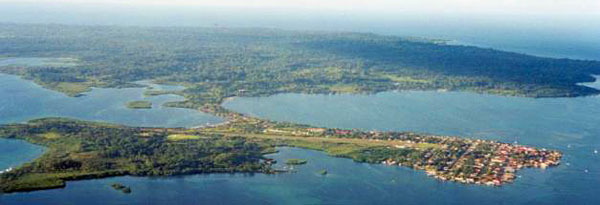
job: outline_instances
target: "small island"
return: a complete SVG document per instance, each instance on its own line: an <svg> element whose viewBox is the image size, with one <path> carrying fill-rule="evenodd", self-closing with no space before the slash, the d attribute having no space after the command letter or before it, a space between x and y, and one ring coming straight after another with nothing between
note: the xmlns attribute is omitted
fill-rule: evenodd
<svg viewBox="0 0 600 205"><path fill-rule="evenodd" d="M152 102L148 101L132 101L127 104L127 107L131 109L151 109L152 107Z"/></svg>
<svg viewBox="0 0 600 205"><path fill-rule="evenodd" d="M131 192L131 188L119 183L115 183L111 184L111 187L116 190L120 191L126 194L132 193Z"/></svg>
<svg viewBox="0 0 600 205"><path fill-rule="evenodd" d="M307 160L301 159L288 159L286 162L287 165L302 165L307 163Z"/></svg>

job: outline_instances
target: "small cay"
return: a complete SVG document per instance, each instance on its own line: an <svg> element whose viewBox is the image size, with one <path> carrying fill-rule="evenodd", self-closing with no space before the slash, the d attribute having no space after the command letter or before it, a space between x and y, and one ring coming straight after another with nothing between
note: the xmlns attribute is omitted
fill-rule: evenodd
<svg viewBox="0 0 600 205"><path fill-rule="evenodd" d="M127 103L127 105L126 106L131 109L151 109L152 107L152 102L148 101L134 101Z"/></svg>
<svg viewBox="0 0 600 205"><path fill-rule="evenodd" d="M123 192L124 194L128 194L132 192L131 188L119 183L115 183L111 184L111 187L116 190Z"/></svg>
<svg viewBox="0 0 600 205"><path fill-rule="evenodd" d="M286 162L287 165L302 165L307 163L307 160L301 159L288 159Z"/></svg>

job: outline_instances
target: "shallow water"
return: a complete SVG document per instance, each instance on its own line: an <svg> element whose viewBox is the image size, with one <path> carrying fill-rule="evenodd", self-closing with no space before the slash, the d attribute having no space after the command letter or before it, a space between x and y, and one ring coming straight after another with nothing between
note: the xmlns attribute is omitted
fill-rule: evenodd
<svg viewBox="0 0 600 205"><path fill-rule="evenodd" d="M127 88L123 89L103 88L96 88L80 97L69 97L63 94L43 88L36 84L13 75L0 74L0 124L22 122L32 119L46 117L66 117L86 120L103 121L133 126L170 127L189 127L222 122L221 118L194 110L165 107L161 106L166 102L183 100L183 97L175 95L165 95L146 97L142 94L147 88ZM127 102L137 100L150 100L153 104L153 109L130 109L126 107ZM178 86L168 86L149 84L156 89L178 89Z"/></svg>
<svg viewBox="0 0 600 205"><path fill-rule="evenodd" d="M20 165L25 162L31 161L40 156L44 152L45 148L35 145L29 143L21 140L12 140L4 139L0 138L0 172L4 171L10 168L14 168Z"/></svg>

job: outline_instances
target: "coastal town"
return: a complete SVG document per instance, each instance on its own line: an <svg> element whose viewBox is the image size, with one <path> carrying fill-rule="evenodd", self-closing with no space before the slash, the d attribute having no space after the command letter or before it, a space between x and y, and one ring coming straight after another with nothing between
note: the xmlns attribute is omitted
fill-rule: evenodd
<svg viewBox="0 0 600 205"><path fill-rule="evenodd" d="M558 151L535 148L516 144L504 143L495 141L448 136L439 136L419 134L411 132L397 132L363 131L355 129L343 129L319 128L289 123L281 123L250 117L236 113L230 113L223 115L229 120L225 123L199 128L200 131L206 131L224 134L242 135L253 134L257 137L270 138L274 139L278 137L289 140L306 139L310 138L342 144L344 143L369 144L362 151L369 149L369 152L360 152L341 154L337 153L336 156L352 158L356 161L386 164L384 165L409 167L418 170L424 170L427 175L443 181L452 181L467 184L498 186L513 182L518 176L515 172L524 168L537 168L544 169L559 165L563 154ZM367 160L360 160L366 156Z"/></svg>
<svg viewBox="0 0 600 205"><path fill-rule="evenodd" d="M451 156L449 161L444 159L431 157L422 159L426 162L421 162L411 166L416 169L421 170L426 170L428 175L444 181L454 181L467 184L478 184L494 186L500 186L514 181L516 177L515 172L520 169L525 168L545 168L559 165L562 154L556 151L540 150L533 148L524 146L478 140L472 141L468 140L473 143L465 151L459 150L464 153L459 156ZM388 165L394 165L403 166L403 164L392 159L389 159L381 163ZM476 151L479 146L489 146L488 149ZM438 161L447 161L439 165Z"/></svg>
<svg viewBox="0 0 600 205"><path fill-rule="evenodd" d="M437 145L426 148L417 148L413 146L397 145L387 148L394 149L420 149L419 156L415 158L402 157L390 158L380 162L387 165L411 167L418 170L425 170L428 175L444 181L452 181L469 184L478 184L496 186L500 186L514 181L516 177L516 171L525 168L546 168L559 165L562 154L557 151L535 148L519 145L483 140L462 139L457 137L443 136L423 136L412 133L361 132L359 131L334 129L333 131L338 137L357 136L361 138L379 141L386 140L391 142L398 141L405 144L414 145L426 143ZM320 129L308 128L308 132L312 133Z"/></svg>
<svg viewBox="0 0 600 205"><path fill-rule="evenodd" d="M227 119L222 123L191 128L132 127L96 122L91 122L61 118L43 118L23 123L0 126L0 137L26 140L32 143L50 147L44 156L33 162L13 169L5 170L0 176L0 192L9 193L66 187L66 181L129 175L136 176L168 176L207 173L255 173L274 174L288 172L273 168L275 161L269 159L268 154L277 152L277 147L294 147L321 151L333 157L349 158L358 163L382 164L412 168L439 180L481 185L500 186L512 182L518 178L517 171L524 168L546 168L559 165L563 154L557 151L487 140L448 136L440 136L410 132L366 131L354 129L327 128L284 122L278 122L256 118L214 107L213 114ZM307 163L298 159L295 164ZM325 175L329 172L324 170L319 175Z"/></svg>
<svg viewBox="0 0 600 205"><path fill-rule="evenodd" d="M376 141L386 141L399 144L387 148L392 149L414 150L418 155L395 156L385 159L380 163L392 166L404 166L426 171L427 175L443 181L453 181L468 184L478 184L494 186L500 186L514 181L516 177L516 171L525 168L546 168L559 165L562 154L556 151L485 140L476 140L447 136L424 136L412 133L380 132L373 131L369 132L363 132L354 130L313 128L307 128L303 134L311 134L320 133L327 136L346 137L356 137ZM425 144L438 145L423 147L413 145ZM274 130L267 130L267 132L277 132Z"/></svg>

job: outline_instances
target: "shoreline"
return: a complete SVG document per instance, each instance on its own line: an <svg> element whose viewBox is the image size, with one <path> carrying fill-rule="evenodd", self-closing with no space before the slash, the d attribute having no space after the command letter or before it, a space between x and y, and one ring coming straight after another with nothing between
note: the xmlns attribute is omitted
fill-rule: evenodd
<svg viewBox="0 0 600 205"><path fill-rule="evenodd" d="M236 95L231 97L224 98L221 104L207 104L200 109L195 109L214 116L221 117L226 121L220 123L197 126L190 128L196 132L207 129L217 129L230 127L234 128L237 126L261 126L265 125L270 126L277 125L278 122L247 116L244 114L232 111L221 106L224 103L236 99ZM295 136L299 133L312 136L312 130L318 129L332 131L338 137L342 137L350 134L369 135L380 135L393 132L357 131L359 130L347 130L332 128L318 128L310 126L303 126L293 123L286 123L294 129L301 129L291 133L275 131L277 135L286 135ZM434 177L444 181L456 181L466 183L471 183L476 184L481 181L486 183L493 180L477 180L470 178L451 176L445 175L445 172L433 171L427 170L427 166L422 168L420 164L415 166L407 166L416 170L424 170ZM495 177L499 182L492 182L496 186L497 186L510 182L515 178L508 177L507 179ZM383 161L371 161L366 163L380 163L384 162L390 165L398 165L390 159ZM141 129L171 130L186 129L184 128L163 128L157 127L155 128L143 128ZM461 138L448 136L444 136L443 139L459 139L463 141L472 140L468 138ZM267 133L273 131L271 128L259 128L262 132ZM328 152L325 150L317 149L308 147L296 146L302 148ZM421 135L427 137L432 137L436 138L441 136L429 135ZM559 165L560 161L551 163L551 166ZM238 133L238 135L248 137L246 133ZM336 157L353 158L346 156L333 156ZM361 137L364 139L371 139L368 137ZM558 159L562 157L559 152ZM223 134L221 133L212 133L215 134ZM545 167L550 165L544 165ZM135 127L127 126L133 128ZM298 128L294 126L299 126Z"/></svg>
<svg viewBox="0 0 600 205"><path fill-rule="evenodd" d="M351 130L328 128L320 128L290 124L287 128L281 128L280 124L235 114L235 118L231 122L220 126L192 129L178 128L113 127L96 123L57 118L51 119L40 119L34 124L8 125L26 128L30 126L44 126L45 121L58 125L67 123L71 126L95 127L105 129L126 129L134 131L142 138L157 136L178 134L202 136L241 137L250 141L269 141L268 145L274 148L285 146L321 151L333 157L349 158L359 163L382 164L393 166L402 166L418 170L424 170L426 174L439 180L475 184L500 186L515 180L515 172L523 168L531 167L543 169L559 165L563 154L557 151L542 149L487 140L470 139L453 136L423 135L409 132L386 132ZM26 187L22 189L5 189L4 192L13 192L26 191L32 189L50 189L63 184L67 181L125 175L146 176L147 174L136 174L126 169L108 169L91 172L84 172L72 171L63 177L53 178L58 183L50 186L40 187L34 183L35 187ZM190 167L186 172L176 172L162 176L184 175L222 172L233 173L242 172L238 169L226 170L209 168L205 169L198 169ZM271 168L270 159L260 163L266 169L254 170L250 172L268 174L278 172ZM239 127L256 127L257 132L237 131ZM339 152L337 147L349 147L353 147L349 151ZM21 172L23 164L16 169L4 174ZM31 143L38 139L34 139L30 136L21 136ZM260 155L264 160L269 152L265 152ZM411 153L417 154L416 160L412 157ZM46 174L56 174L51 171ZM43 154L49 154L48 150ZM55 139L44 139L51 141Z"/></svg>

